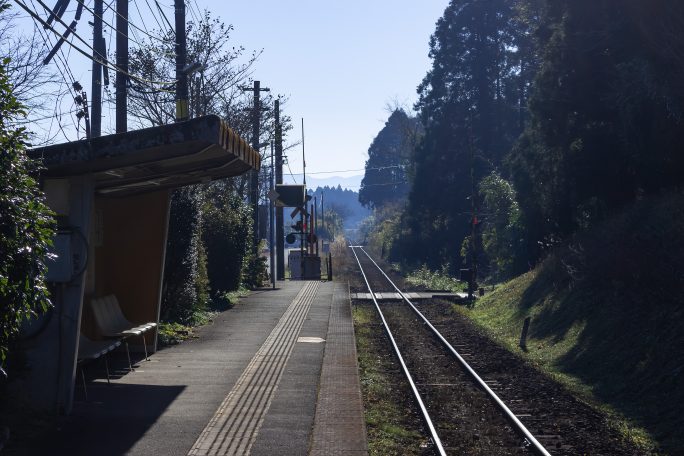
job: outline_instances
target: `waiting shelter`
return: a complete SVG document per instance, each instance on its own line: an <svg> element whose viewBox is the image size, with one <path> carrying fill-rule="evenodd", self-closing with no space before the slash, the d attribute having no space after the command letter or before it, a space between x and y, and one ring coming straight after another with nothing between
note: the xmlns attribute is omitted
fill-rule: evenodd
<svg viewBox="0 0 684 456"><path fill-rule="evenodd" d="M27 355L28 376L24 384L32 401L39 408L68 413L72 407L80 332L93 340L101 336L88 305L94 298L115 295L122 311L133 324L158 322L162 293L171 190L183 186L242 174L260 167L260 155L216 116L205 116L184 122L34 149L28 153L34 158L41 158L44 166L40 178L49 206L56 214L58 230L53 249L56 257L48 262L48 279L54 306L48 313L30 322L22 331L22 343ZM149 350L156 351L156 330L147 334L146 345Z"/></svg>

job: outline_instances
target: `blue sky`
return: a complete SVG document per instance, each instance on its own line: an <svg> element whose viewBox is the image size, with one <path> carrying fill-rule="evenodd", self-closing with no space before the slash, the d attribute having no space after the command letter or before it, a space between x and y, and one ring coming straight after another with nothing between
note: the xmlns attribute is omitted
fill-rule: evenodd
<svg viewBox="0 0 684 456"><path fill-rule="evenodd" d="M430 35L449 0L350 0L342 2L303 0L256 0L250 1L190 0L196 15L197 8L210 10L213 15L234 26L233 44L244 46L247 51L263 50L252 76L274 92L288 96L289 100L284 109L296 125L288 140L294 142L300 140L300 119L304 117L307 160L307 171L312 173L342 170L355 170L339 176L361 174L371 141L383 126L388 114L386 106L395 102L411 107L416 99L416 88L430 67L428 55ZM65 45L63 55L76 79L88 87L90 83L90 61ZM154 28L156 23L145 11L154 10L154 0L134 0L129 7L132 22L141 25L137 10L141 11L147 27ZM289 152L289 163L293 173L302 173L301 147ZM78 27L78 33L90 42L91 27L86 25L93 17L86 10ZM103 108L103 131L113 127L111 120L107 118L113 106L106 104ZM168 17L173 21L173 0L158 0ZM45 18L45 11L33 0L22 0ZM74 6L70 5L65 21L72 20ZM30 30L32 20L25 16L26 31ZM106 12L105 20L113 21L112 12ZM46 5L53 6L57 0L45 0ZM61 108L72 108L67 99ZM322 174L317 177L330 177L335 174ZM58 134L56 142L65 140ZM92 0L86 0L86 5L92 6ZM63 120L66 126L74 121Z"/></svg>
<svg viewBox="0 0 684 456"><path fill-rule="evenodd" d="M233 35L236 42L250 49L264 49L253 77L272 90L290 96L286 109L297 125L291 139L299 139L300 118L304 117L307 160L307 171L312 172L363 168L371 141L382 127L388 115L384 107L395 100L412 106L416 99L416 88L429 68L429 38L449 0L378 0L334 2L317 0L232 2L196 0L200 8L207 8L235 27ZM290 163L293 173L301 172L301 149L290 153ZM346 174L362 174L357 171Z"/></svg>

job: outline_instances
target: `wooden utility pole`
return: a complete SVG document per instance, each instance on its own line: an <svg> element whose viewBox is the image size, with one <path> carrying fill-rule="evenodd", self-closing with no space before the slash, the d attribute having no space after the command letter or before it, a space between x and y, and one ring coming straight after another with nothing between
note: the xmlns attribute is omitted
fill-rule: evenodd
<svg viewBox="0 0 684 456"><path fill-rule="evenodd" d="M175 14L176 43L175 41L176 59L176 122L186 121L189 117L188 98L188 77L186 69L187 40L186 36L185 19L185 4L184 0L174 0Z"/></svg>
<svg viewBox="0 0 684 456"><path fill-rule="evenodd" d="M102 50L99 44L104 44L102 14L103 16L103 0L94 0L93 35L93 56L91 80L91 137L97 137L101 136L102 98L102 85L103 69L100 62L104 60L102 54Z"/></svg>
<svg viewBox="0 0 684 456"><path fill-rule="evenodd" d="M116 25L116 60L118 70L116 74L116 133L127 132L127 93L128 71L128 0L117 0L116 7L117 16Z"/></svg>
<svg viewBox="0 0 684 456"><path fill-rule="evenodd" d="M274 237L275 233L274 220L274 202L269 200L268 210L269 208L269 242L268 242L270 258L270 275L273 289L276 289L276 276L275 253L275 246ZM274 191L274 142L271 140L271 157L270 155L271 164L269 176L269 190Z"/></svg>
<svg viewBox="0 0 684 456"><path fill-rule="evenodd" d="M477 274L478 270L477 247L477 226L478 224L476 199L477 195L475 177L475 159L472 129L472 125L470 123L469 132L470 166L471 190L471 237L470 241L471 267L470 280L468 286L468 297L471 302L474 302L474 293L477 287ZM472 122L472 117L470 117L468 122Z"/></svg>
<svg viewBox="0 0 684 456"><path fill-rule="evenodd" d="M274 106L275 122L275 172L276 184L283 184L283 149L282 126L280 122L280 112L279 100L275 100ZM276 229L277 275L278 280L285 280L285 275L284 239L284 224L283 207L276 207L275 221Z"/></svg>
<svg viewBox="0 0 684 456"><path fill-rule="evenodd" d="M262 88L259 81L253 81L253 88L242 87L242 91L253 91L254 95L254 103L252 113L252 146L255 151L259 151L260 126L262 107L261 108L260 91L269 92L270 88ZM253 250L255 254L258 250L259 238L259 174L257 170L252 170L250 173L250 200L253 212L253 229L254 233L253 240Z"/></svg>

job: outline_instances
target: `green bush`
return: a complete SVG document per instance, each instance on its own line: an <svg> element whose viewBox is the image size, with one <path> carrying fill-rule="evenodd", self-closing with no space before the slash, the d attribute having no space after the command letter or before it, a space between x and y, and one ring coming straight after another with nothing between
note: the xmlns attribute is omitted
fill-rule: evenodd
<svg viewBox="0 0 684 456"><path fill-rule="evenodd" d="M250 289L254 289L262 286L268 279L268 275L266 263L266 258L257 254L250 253L245 260L245 265L242 276L242 281L244 286Z"/></svg>
<svg viewBox="0 0 684 456"><path fill-rule="evenodd" d="M440 271L431 271L426 265L422 265L421 268L414 271L407 276L406 281L410 284L418 286L422 286L428 289L435 290L446 290L455 292L464 291L465 287L464 283L449 275L449 265L444 265Z"/></svg>
<svg viewBox="0 0 684 456"><path fill-rule="evenodd" d="M235 194L220 183L215 183L208 189L207 196L203 209L203 231L202 236L207 254L207 270L212 292L212 299L216 302L224 293L237 290L241 284L243 271L246 267L246 257L251 250L252 226L251 211L247 204Z"/></svg>
<svg viewBox="0 0 684 456"><path fill-rule="evenodd" d="M205 285L200 277L201 245L201 210L202 197L201 186L192 186L175 190L172 195L170 213L161 313L161 320L167 322L175 322L187 324L193 319L195 312L206 309L206 303L200 299L200 293Z"/></svg>
<svg viewBox="0 0 684 456"><path fill-rule="evenodd" d="M46 269L45 260L54 231L54 221L36 181L33 176L38 169L38 165L27 157L25 149L26 134L23 128L15 128L11 121L24 114L22 108L12 93L12 88L6 73L7 58L0 65L0 327L0 370L5 365L9 343L16 335L22 322L39 312L45 311L51 305L44 278Z"/></svg>

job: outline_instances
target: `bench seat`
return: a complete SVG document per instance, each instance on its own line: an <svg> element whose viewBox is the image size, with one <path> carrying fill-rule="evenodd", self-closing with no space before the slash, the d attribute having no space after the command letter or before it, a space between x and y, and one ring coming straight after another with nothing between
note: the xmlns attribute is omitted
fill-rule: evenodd
<svg viewBox="0 0 684 456"><path fill-rule="evenodd" d="M150 322L137 325L129 321L124 315L117 299L115 295L111 294L106 296L98 298L94 298L91 302L91 306L96 321L103 336L111 338L125 338L133 336L138 336L142 338L145 354L145 359L149 359L146 346L145 333L157 327L157 323Z"/></svg>

